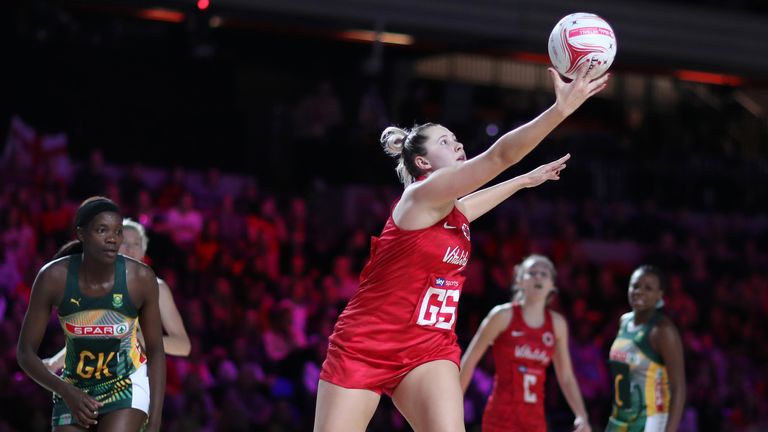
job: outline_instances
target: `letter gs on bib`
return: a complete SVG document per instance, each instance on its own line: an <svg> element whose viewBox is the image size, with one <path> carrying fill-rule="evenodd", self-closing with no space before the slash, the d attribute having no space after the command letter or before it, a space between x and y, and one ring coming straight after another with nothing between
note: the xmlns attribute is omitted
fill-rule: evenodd
<svg viewBox="0 0 768 432"><path fill-rule="evenodd" d="M460 290L429 287L426 291L419 305L417 319L417 324L421 326L430 327L443 330L450 330L452 329L456 319L457 308L460 295Z"/></svg>

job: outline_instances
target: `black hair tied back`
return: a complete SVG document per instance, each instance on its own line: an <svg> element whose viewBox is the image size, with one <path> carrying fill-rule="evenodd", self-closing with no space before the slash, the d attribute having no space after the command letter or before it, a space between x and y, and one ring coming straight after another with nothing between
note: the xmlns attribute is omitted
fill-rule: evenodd
<svg viewBox="0 0 768 432"><path fill-rule="evenodd" d="M112 201L105 198L101 198L90 201L82 205L77 211L75 218L75 227L85 227L97 214L104 212L114 212L119 214L121 213L119 207Z"/></svg>

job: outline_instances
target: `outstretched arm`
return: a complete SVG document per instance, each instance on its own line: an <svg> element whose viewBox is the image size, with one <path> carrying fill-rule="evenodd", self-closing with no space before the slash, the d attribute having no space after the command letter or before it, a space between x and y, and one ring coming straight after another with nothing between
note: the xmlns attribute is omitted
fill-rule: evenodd
<svg viewBox="0 0 768 432"><path fill-rule="evenodd" d="M462 206L461 210L470 222L478 218L521 189L535 187L549 180L559 180L560 173L566 166L566 161L570 159L570 153L559 159L549 163L540 166L528 173L524 174L491 187L479 190L459 200Z"/></svg>
<svg viewBox="0 0 768 432"><path fill-rule="evenodd" d="M504 135L484 152L462 164L439 169L429 176L426 181L420 182L407 189L402 201L410 198L419 204L420 210L442 208L447 205L452 205L454 200L472 193L506 169L518 162L531 151L557 126L589 98L607 86L608 75L592 80L592 70L586 62L581 66L577 78L566 84L554 70L550 69L556 95L556 102L548 109L531 121Z"/></svg>
<svg viewBox="0 0 768 432"><path fill-rule="evenodd" d="M463 391L466 391L471 381L476 366L488 348L509 323L511 318L511 309L508 304L498 306L491 310L481 324L461 359L460 376L460 382Z"/></svg>
<svg viewBox="0 0 768 432"><path fill-rule="evenodd" d="M165 353L176 356L188 356L190 352L191 348L190 340L185 329L184 324L178 310L169 287L163 280L158 280L160 317L162 322L162 326L167 335L163 336L163 342Z"/></svg>
<svg viewBox="0 0 768 432"><path fill-rule="evenodd" d="M580 391L578 382L573 371L568 342L568 329L566 321L559 313L552 312L556 343L553 362L558 382L567 402L575 416L574 425L575 431L584 432L590 432L591 428L589 424L587 411Z"/></svg>

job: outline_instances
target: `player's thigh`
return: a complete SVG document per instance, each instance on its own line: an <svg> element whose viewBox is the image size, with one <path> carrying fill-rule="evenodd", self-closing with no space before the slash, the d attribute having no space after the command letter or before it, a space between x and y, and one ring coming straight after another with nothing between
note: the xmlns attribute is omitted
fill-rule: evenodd
<svg viewBox="0 0 768 432"><path fill-rule="evenodd" d="M458 366L453 362L448 360L436 360L419 366L408 373L394 391L392 398L394 403L416 432L464 432L463 393L460 386Z"/></svg>
<svg viewBox="0 0 768 432"><path fill-rule="evenodd" d="M332 384L321 379L318 388L314 427L314 432L357 431L364 432L376 409L380 399L380 395L370 390L358 389L349 389Z"/></svg>
<svg viewBox="0 0 768 432"><path fill-rule="evenodd" d="M126 408L110 412L102 416L98 420L98 431L121 432L139 432L142 426L147 419L147 414L139 409L131 408Z"/></svg>

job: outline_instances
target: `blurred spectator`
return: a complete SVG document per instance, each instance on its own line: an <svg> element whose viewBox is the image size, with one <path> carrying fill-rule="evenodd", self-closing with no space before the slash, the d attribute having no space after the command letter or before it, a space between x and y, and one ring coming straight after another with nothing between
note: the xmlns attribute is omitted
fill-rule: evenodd
<svg viewBox="0 0 768 432"><path fill-rule="evenodd" d="M168 233L176 246L183 250L189 250L197 240L203 228L203 217L200 211L195 208L192 194L188 192L184 192L179 199L178 205L168 210L165 216L164 226L162 230Z"/></svg>
<svg viewBox="0 0 768 432"><path fill-rule="evenodd" d="M30 268L35 261L37 240L37 236L27 214L21 211L19 207L11 206L4 215L4 220L0 224L1 228L0 237L0 241L4 245L4 249L8 260L13 260L18 270L21 274L26 275L37 270Z"/></svg>
<svg viewBox="0 0 768 432"><path fill-rule="evenodd" d="M358 271L352 268L351 264L351 260L348 256L342 255L336 257L333 262L332 272L329 276L338 296L338 300L342 301L346 303L358 289L359 285L359 280Z"/></svg>
<svg viewBox="0 0 768 432"><path fill-rule="evenodd" d="M183 195L187 189L186 171L182 167L176 166L168 179L160 188L157 195L157 206L164 210L169 208L177 204L181 200Z"/></svg>
<svg viewBox="0 0 768 432"><path fill-rule="evenodd" d="M126 173L122 176L118 184L118 185L123 194L119 198L123 206L120 207L131 213L137 209L139 202L139 193L147 188L143 177L145 174L143 166L139 163L133 163ZM117 197L112 198L116 199Z"/></svg>
<svg viewBox="0 0 768 432"><path fill-rule="evenodd" d="M148 229L152 229L156 221L157 213L158 213L153 201L152 194L148 189L142 189L138 191L136 206L134 210L137 221L143 225Z"/></svg>
<svg viewBox="0 0 768 432"><path fill-rule="evenodd" d="M38 223L43 237L55 239L58 244L62 244L71 237L70 231L73 212L73 208L70 204L63 202L62 198L51 191L44 193L42 202L43 204L42 209L38 217Z"/></svg>
<svg viewBox="0 0 768 432"><path fill-rule="evenodd" d="M214 260L219 253L221 248L222 240L220 233L220 227L218 219L207 219L202 233L195 243L194 252L198 260L198 270L205 272L210 268Z"/></svg>
<svg viewBox="0 0 768 432"><path fill-rule="evenodd" d="M221 234L221 240L226 244L231 245L235 245L242 240L245 232L245 226L244 217L235 210L235 200L232 194L227 194L222 197L222 203L218 217L219 230Z"/></svg>
<svg viewBox="0 0 768 432"><path fill-rule="evenodd" d="M221 181L221 174L219 169L215 167L210 167L205 173L201 182L194 185L192 191L198 208L205 212L209 212L219 207L223 196L225 195L225 191Z"/></svg>
<svg viewBox="0 0 768 432"><path fill-rule="evenodd" d="M0 320L2 318L8 305L7 300L22 282L22 277L16 257L7 247L5 244L0 243L0 297L3 303L0 307Z"/></svg>

